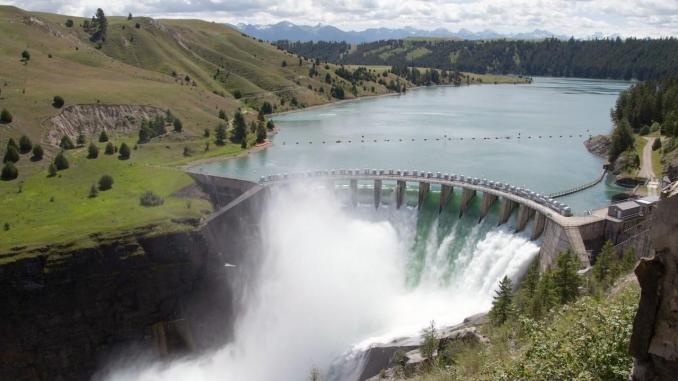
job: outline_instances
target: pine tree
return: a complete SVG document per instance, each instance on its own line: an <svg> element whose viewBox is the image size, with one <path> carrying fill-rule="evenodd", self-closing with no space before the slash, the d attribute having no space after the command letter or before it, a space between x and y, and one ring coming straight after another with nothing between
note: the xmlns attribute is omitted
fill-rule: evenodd
<svg viewBox="0 0 678 381"><path fill-rule="evenodd" d="M25 135L22 135L19 140L19 149L20 153L24 154L30 152L32 148L32 143L30 139Z"/></svg>
<svg viewBox="0 0 678 381"><path fill-rule="evenodd" d="M9 145L9 143L3 159L3 163L9 163L7 162L16 163L21 158L17 149L14 145Z"/></svg>
<svg viewBox="0 0 678 381"><path fill-rule="evenodd" d="M613 243L608 239L595 259L594 268L594 276L605 288L609 286L614 275L614 250Z"/></svg>
<svg viewBox="0 0 678 381"><path fill-rule="evenodd" d="M75 146L70 138L67 135L62 137L61 141L59 146L64 150L69 150L75 148Z"/></svg>
<svg viewBox="0 0 678 381"><path fill-rule="evenodd" d="M82 146L86 143L86 139L85 135L81 132L79 132L76 142L78 146Z"/></svg>
<svg viewBox="0 0 678 381"><path fill-rule="evenodd" d="M122 160L126 160L130 158L131 152L130 148L129 147L126 143L123 142L120 147L119 152L119 159Z"/></svg>
<svg viewBox="0 0 678 381"><path fill-rule="evenodd" d="M18 176L18 171L17 169L11 161L7 161L4 165L0 174L0 179L6 181L13 180L17 178Z"/></svg>
<svg viewBox="0 0 678 381"><path fill-rule="evenodd" d="M7 147L9 148L10 146L15 148L18 152L19 148L17 144L13 138L10 138L8 141Z"/></svg>
<svg viewBox="0 0 678 381"><path fill-rule="evenodd" d="M105 130L102 130L99 136L99 142L104 143L104 142L108 142L109 138Z"/></svg>
<svg viewBox="0 0 678 381"><path fill-rule="evenodd" d="M581 279L578 273L579 265L579 261L576 255L572 254L569 250L558 255L556 261L556 265L553 271L554 281L558 291L560 303L565 304L575 300L579 294L579 288L581 284Z"/></svg>
<svg viewBox="0 0 678 381"><path fill-rule="evenodd" d="M50 164L48 168L48 177L53 177L57 175L57 169L54 163L50 163Z"/></svg>
<svg viewBox="0 0 678 381"><path fill-rule="evenodd" d="M87 158L90 159L94 159L98 157L99 151L98 147L93 143L90 143L89 147L88 148L88 154Z"/></svg>
<svg viewBox="0 0 678 381"><path fill-rule="evenodd" d="M541 277L535 294L530 307L529 314L532 318L539 319L543 317L548 311L559 303L559 295L552 271L549 270L543 273Z"/></svg>
<svg viewBox="0 0 678 381"><path fill-rule="evenodd" d="M512 281L505 275L499 284L499 289L495 291L495 295L493 299L492 308L489 313L492 324L496 326L503 324L511 316L513 308L512 306L513 290Z"/></svg>
<svg viewBox="0 0 678 381"><path fill-rule="evenodd" d="M96 185L93 184L90 189L89 196L89 198L93 198L97 197L98 193L98 189L97 189Z"/></svg>
<svg viewBox="0 0 678 381"><path fill-rule="evenodd" d="M225 144L226 136L226 127L224 124L220 123L216 129L215 132L215 139L216 137L215 143L218 145L222 146Z"/></svg>
<svg viewBox="0 0 678 381"><path fill-rule="evenodd" d="M58 153L54 159L54 165L57 170L64 170L68 168L69 168L69 163L64 154L63 151Z"/></svg>
<svg viewBox="0 0 678 381"><path fill-rule="evenodd" d="M32 156L31 160L36 161L42 160L44 155L44 152L40 144L34 144L32 150Z"/></svg>
<svg viewBox="0 0 678 381"><path fill-rule="evenodd" d="M3 108L1 112L0 110L0 123L4 123L7 124L12 122L13 118L12 114L6 109Z"/></svg>
<svg viewBox="0 0 678 381"><path fill-rule="evenodd" d="M111 143L113 142L108 142L105 147L105 152L103 152L107 155L112 155L115 153L115 149L113 144Z"/></svg>
<svg viewBox="0 0 678 381"><path fill-rule="evenodd" d="M263 121L262 121L258 123L256 130L256 140L258 144L262 143L266 140L267 136L267 131L265 125Z"/></svg>
<svg viewBox="0 0 678 381"><path fill-rule="evenodd" d="M247 133L247 126L244 117L240 111L237 111L234 116L233 123L233 129L232 140L237 143L241 142L246 139Z"/></svg>
<svg viewBox="0 0 678 381"><path fill-rule="evenodd" d="M173 122L174 131L178 133L182 132L183 126L181 121L179 118L175 118Z"/></svg>

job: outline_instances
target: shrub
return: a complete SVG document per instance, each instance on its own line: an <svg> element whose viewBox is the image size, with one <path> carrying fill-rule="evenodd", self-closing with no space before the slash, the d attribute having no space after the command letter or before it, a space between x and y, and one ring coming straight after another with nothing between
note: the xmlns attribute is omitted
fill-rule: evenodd
<svg viewBox="0 0 678 381"><path fill-rule="evenodd" d="M146 191L140 198L140 204L143 206L149 207L162 205L164 203L164 199L156 194L150 191Z"/></svg>
<svg viewBox="0 0 678 381"><path fill-rule="evenodd" d="M107 155L112 155L115 153L115 149L114 145L110 142L108 142L105 147L105 152L103 152Z"/></svg>
<svg viewBox="0 0 678 381"><path fill-rule="evenodd" d="M44 153L44 152L42 148L39 144L34 144L32 150L32 155L31 160L35 161L39 161L43 159Z"/></svg>
<svg viewBox="0 0 678 381"><path fill-rule="evenodd" d="M99 136L99 142L104 143L104 142L108 142L109 138L105 130L102 130L102 131Z"/></svg>
<svg viewBox="0 0 678 381"><path fill-rule="evenodd" d="M61 108L64 104L65 103L63 98L62 97L57 95L58 96L54 96L52 104L54 108Z"/></svg>
<svg viewBox="0 0 678 381"><path fill-rule="evenodd" d="M220 109L218 113L218 118L223 120L227 120L227 117L225 111L222 109Z"/></svg>
<svg viewBox="0 0 678 381"><path fill-rule="evenodd" d="M75 148L75 146L70 137L66 136L63 136L59 145L63 150L69 150Z"/></svg>
<svg viewBox="0 0 678 381"><path fill-rule="evenodd" d="M265 101L260 108L260 111L264 114L271 114L273 111L272 104L266 101Z"/></svg>
<svg viewBox="0 0 678 381"><path fill-rule="evenodd" d="M119 159L122 160L126 160L130 158L131 152L130 148L129 147L126 143L122 143L119 150Z"/></svg>
<svg viewBox="0 0 678 381"><path fill-rule="evenodd" d="M76 142L78 146L82 146L85 144L86 140L86 139L85 135L81 132L80 131L77 137Z"/></svg>
<svg viewBox="0 0 678 381"><path fill-rule="evenodd" d="M12 114L6 109L4 107L1 112L0 110L0 123L6 123L4 124L11 123L13 119L13 118Z"/></svg>
<svg viewBox="0 0 678 381"><path fill-rule="evenodd" d="M20 139L19 140L19 149L20 153L24 154L30 152L32 148L32 144L31 140L25 135L22 135Z"/></svg>
<svg viewBox="0 0 678 381"><path fill-rule="evenodd" d="M90 189L88 197L90 198L94 198L97 197L98 193L98 189L97 189L96 185L93 184Z"/></svg>
<svg viewBox="0 0 678 381"><path fill-rule="evenodd" d="M661 140L660 138L656 138L653 143L652 148L653 151L659 150L662 146Z"/></svg>
<svg viewBox="0 0 678 381"><path fill-rule="evenodd" d="M30 54L27 50L23 50L21 54L22 59L20 60L23 61L25 63L27 63L30 59Z"/></svg>
<svg viewBox="0 0 678 381"><path fill-rule="evenodd" d="M640 135L646 135L650 133L650 127L646 125L644 125L640 130Z"/></svg>
<svg viewBox="0 0 678 381"><path fill-rule="evenodd" d="M236 99L238 99L242 98L242 94L240 90L235 90L233 93L233 97Z"/></svg>
<svg viewBox="0 0 678 381"><path fill-rule="evenodd" d="M204 129L203 137L208 138L209 138L210 134L210 130L207 128Z"/></svg>
<svg viewBox="0 0 678 381"><path fill-rule="evenodd" d="M11 138L8 140L7 147L13 146L18 152L19 147L13 138Z"/></svg>
<svg viewBox="0 0 678 381"><path fill-rule="evenodd" d="M48 177L53 177L57 175L57 169L54 163L50 163L50 164L48 168Z"/></svg>
<svg viewBox="0 0 678 381"><path fill-rule="evenodd" d="M14 165L13 162L9 161L11 162L6 162L4 166L0 175L0 179L6 181L12 180L17 178L18 176L18 171Z"/></svg>
<svg viewBox="0 0 678 381"><path fill-rule="evenodd" d="M422 330L422 342L420 348L420 352L422 356L428 359L432 359L437 349L439 344L439 340L437 330L433 321L431 321L430 326Z"/></svg>
<svg viewBox="0 0 678 381"><path fill-rule="evenodd" d="M175 118L173 123L174 131L178 133L182 132L183 126L181 121L179 118Z"/></svg>
<svg viewBox="0 0 678 381"><path fill-rule="evenodd" d="M18 162L20 158L18 150L13 146L12 145L8 145L6 152L3 159L3 163L9 163L9 162L13 163Z"/></svg>
<svg viewBox="0 0 678 381"><path fill-rule="evenodd" d="M67 19L65 23L65 26L71 28L74 24L73 20L71 19Z"/></svg>
<svg viewBox="0 0 678 381"><path fill-rule="evenodd" d="M268 120L266 124L266 128L269 130L274 130L275 128L275 126L273 122L274 121Z"/></svg>
<svg viewBox="0 0 678 381"><path fill-rule="evenodd" d="M186 146L185 146L183 150L183 155L184 157L188 157L192 156L194 152L193 151L190 147Z"/></svg>
<svg viewBox="0 0 678 381"><path fill-rule="evenodd" d="M113 184L113 178L109 175L103 175L99 180L98 182L99 186L99 190L103 191L111 189Z"/></svg>
<svg viewBox="0 0 678 381"><path fill-rule="evenodd" d="M88 148L88 154L87 158L90 159L94 159L98 157L99 151L98 147L93 143L90 143L89 147Z"/></svg>
<svg viewBox="0 0 678 381"><path fill-rule="evenodd" d="M65 156L63 152L59 152L54 159L54 163L53 163L57 171L58 170L64 170L68 168L69 168L69 163Z"/></svg>
<svg viewBox="0 0 678 381"><path fill-rule="evenodd" d="M286 60L283 60L281 64L281 67L286 67L287 65L287 64Z"/></svg>

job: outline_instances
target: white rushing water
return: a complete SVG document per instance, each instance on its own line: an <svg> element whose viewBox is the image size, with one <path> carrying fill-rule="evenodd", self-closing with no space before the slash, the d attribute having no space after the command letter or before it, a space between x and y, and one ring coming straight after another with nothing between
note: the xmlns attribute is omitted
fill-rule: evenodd
<svg viewBox="0 0 678 381"><path fill-rule="evenodd" d="M126 364L107 378L112 381L199 380L307 380L311 368L325 369L343 353L401 336L416 334L432 320L439 326L456 324L468 316L489 309L494 289L504 275L517 279L539 248L524 236L511 234L507 229L492 229L484 233L479 224L459 238L454 227L440 239L436 221L426 234L425 251L419 282L415 285L407 284L408 269L416 259L412 248L417 228L417 211L364 208L358 212L345 209L330 192L315 189L311 192L299 189L289 189L276 192L262 222L266 243L254 289L236 323L234 341L218 351L198 359L179 361L168 364ZM459 239L465 240L456 254L450 255L450 246Z"/></svg>

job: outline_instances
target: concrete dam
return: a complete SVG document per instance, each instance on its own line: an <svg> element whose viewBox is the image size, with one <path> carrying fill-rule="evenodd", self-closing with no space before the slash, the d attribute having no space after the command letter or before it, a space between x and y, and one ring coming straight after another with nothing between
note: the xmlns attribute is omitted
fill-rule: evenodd
<svg viewBox="0 0 678 381"><path fill-rule="evenodd" d="M366 169L332 170L262 176L257 182L191 172L192 177L213 197L213 202L221 207L210 219L217 219L223 213L229 213L241 203L277 189L295 184L321 184L329 189L348 188L350 195L348 202L355 207L359 198L359 190L371 189L373 206L377 209L387 204L385 193L393 193L392 207L399 209L403 206L407 193L416 193L416 207L420 210L430 192L439 193L438 213L449 213L448 204L457 192L459 198L458 215L461 218L475 199L480 203L479 222L485 218L493 206L498 203L499 225L506 224L514 216L514 233L523 232L531 222L530 240L541 240L539 257L542 268L547 267L560 252L569 250L577 254L580 259L582 269L590 266L593 254L599 250L605 240L609 239L616 243L621 232L628 229L629 225L606 216L603 210L584 216L574 216L571 208L547 195L543 195L524 188L490 180L438 172Z"/></svg>

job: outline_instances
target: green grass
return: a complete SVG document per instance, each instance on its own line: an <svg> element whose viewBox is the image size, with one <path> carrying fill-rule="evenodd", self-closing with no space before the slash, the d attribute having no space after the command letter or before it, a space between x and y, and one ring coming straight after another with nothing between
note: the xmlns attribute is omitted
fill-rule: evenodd
<svg viewBox="0 0 678 381"><path fill-rule="evenodd" d="M0 182L0 196L4 202L0 212L0 224L9 223L9 231L0 230L0 253L17 246L31 246L75 242L86 245L90 234L101 232L114 233L152 224L162 225L166 228L180 228L180 226L171 227L171 219L198 218L211 212L212 208L208 200L179 198L174 193L193 183L192 179L176 166L200 159L232 156L241 152L240 147L232 144L220 147L210 143L210 151L204 152L205 139L197 139L190 142L175 143L163 142L137 146L129 160L119 160L117 155L103 155L104 144L99 142L100 154L97 159L86 159L87 151L85 147L67 151L70 168L59 172L56 177L48 177L45 169L20 181ZM97 197L89 199L89 189L106 173L114 178L113 189L100 191ZM152 191L165 198L165 204L157 207L144 207L139 204L139 197L146 191ZM183 146L190 146L196 153L190 157L183 157ZM46 167L49 161L45 160L39 166ZM12 256L4 260L15 260ZM128 140L131 147L134 141ZM23 156L20 162L28 159Z"/></svg>

